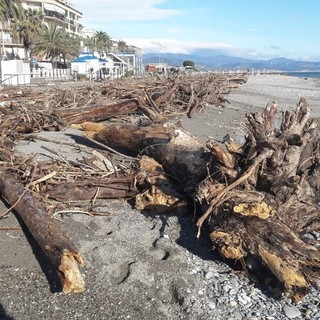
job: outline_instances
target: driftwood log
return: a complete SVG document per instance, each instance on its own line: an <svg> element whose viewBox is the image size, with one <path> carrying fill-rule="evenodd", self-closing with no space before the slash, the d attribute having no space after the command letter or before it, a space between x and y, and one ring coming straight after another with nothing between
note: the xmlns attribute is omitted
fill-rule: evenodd
<svg viewBox="0 0 320 320"><path fill-rule="evenodd" d="M83 123L81 126L83 130L88 132L94 139L101 143L118 147L127 151L135 155L146 155L151 157L161 164L166 173L175 178L178 185L181 185L184 192L192 192L196 187L207 175L207 167L210 160L210 154L204 150L204 145L195 137L181 127L169 122L157 123L143 127L121 124L116 124L96 125L93 123ZM93 132L96 126L97 132Z"/></svg>
<svg viewBox="0 0 320 320"><path fill-rule="evenodd" d="M131 198L137 195L140 191L135 187L141 178L136 174L127 176L104 179L85 179L85 181L62 183L49 187L46 191L49 198L59 201L73 201L97 199L108 199L127 198Z"/></svg>
<svg viewBox="0 0 320 320"><path fill-rule="evenodd" d="M2 195L23 221L34 238L42 250L56 268L61 282L62 288L64 293L80 292L84 291L85 284L79 269L79 265L83 266L83 260L71 237L69 236L67 231L55 220L50 217L45 211L42 206L23 185L18 182L13 175L5 172L0 172L0 192Z"/></svg>
<svg viewBox="0 0 320 320"><path fill-rule="evenodd" d="M280 127L276 129L277 104L273 103L267 106L263 113L248 114L246 118L247 138L243 147L231 141L226 141L224 146L213 141L203 144L182 128L169 122L159 123L144 127L115 124L108 124L103 127L99 126L97 132L93 136L97 141L126 149L138 155L149 155L161 164L164 170L187 198L198 204L202 216L198 219L199 237L203 223L207 222L211 231L210 237L214 246L225 258L239 260L245 264L246 258L251 256L272 272L283 285L286 292L298 299L305 293L310 283L314 283L320 272L320 258L319 243L312 238L312 232L319 231L320 227L319 203L320 177L319 165L320 161L319 136L318 120L308 120L307 102L302 98L294 111L286 111L282 117ZM87 130L84 123L82 129Z"/></svg>
<svg viewBox="0 0 320 320"><path fill-rule="evenodd" d="M108 104L104 106L100 106L96 108L91 108L88 110L80 110L56 111L57 116L61 117L64 121L64 122L68 124L72 124L81 123L85 121L90 121L97 122L107 120L114 117L121 115L129 114L138 111L138 102L132 99L130 100L123 101L113 104Z"/></svg>

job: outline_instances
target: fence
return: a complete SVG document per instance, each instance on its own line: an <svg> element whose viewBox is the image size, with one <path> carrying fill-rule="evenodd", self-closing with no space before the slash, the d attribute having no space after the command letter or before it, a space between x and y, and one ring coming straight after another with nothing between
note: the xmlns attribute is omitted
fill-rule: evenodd
<svg viewBox="0 0 320 320"><path fill-rule="evenodd" d="M19 85L30 84L30 74L3 74L2 76L2 80L0 83L0 84L9 85Z"/></svg>
<svg viewBox="0 0 320 320"><path fill-rule="evenodd" d="M0 85L20 85L31 84L48 83L54 81L65 81L90 80L88 81L105 80L107 79L112 80L117 79L123 76L123 74L118 66L113 67L108 73L105 73L100 69L95 72L87 72L84 74L79 74L75 71L69 68L65 69L57 69L40 67L36 68L30 69L30 65L19 60L12 60L10 61L1 61L1 78Z"/></svg>
<svg viewBox="0 0 320 320"><path fill-rule="evenodd" d="M29 73L20 73L16 74L4 73L2 76L2 80L0 84L9 85L20 85L29 84L33 82L47 82L57 80L72 80L73 78L72 74L70 69L57 69L43 70L39 69L37 70L33 70Z"/></svg>
<svg viewBox="0 0 320 320"><path fill-rule="evenodd" d="M39 68L35 68L31 70L30 74L31 78L37 79L36 78L55 79L70 79L72 76L71 70L70 68L66 69L49 69Z"/></svg>

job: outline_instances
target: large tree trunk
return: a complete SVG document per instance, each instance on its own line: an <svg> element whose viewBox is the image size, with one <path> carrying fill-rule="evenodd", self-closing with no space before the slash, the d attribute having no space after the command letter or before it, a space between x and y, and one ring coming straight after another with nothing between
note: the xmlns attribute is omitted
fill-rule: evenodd
<svg viewBox="0 0 320 320"><path fill-rule="evenodd" d="M97 125L90 123L85 123L81 125L83 130L88 130L95 140L105 144L118 147L136 155L147 155L153 158L161 164L166 172L174 177L185 192L192 193L194 189L207 175L207 167L212 159L209 153L205 151L204 145L195 137L179 126L169 122L164 123L158 123L143 127L120 124L115 124ZM94 127L98 129L94 133Z"/></svg>
<svg viewBox="0 0 320 320"><path fill-rule="evenodd" d="M84 291L84 281L80 273L78 266L83 264L83 260L79 252L68 233L58 222L50 217L45 211L40 203L36 199L32 197L31 193L22 186L11 174L4 172L0 172L0 192L6 200L14 209L21 218L39 246L57 269L64 293L79 292Z"/></svg>
<svg viewBox="0 0 320 320"><path fill-rule="evenodd" d="M204 145L189 133L172 123L155 124L147 127L136 127L116 124L99 127L93 138L103 143L124 148L137 154L145 154L151 156L161 164L166 172L180 186L180 190L200 206L202 215L198 221L199 237L203 223L207 221L211 230L210 237L215 248L226 258L240 260L245 264L246 257L253 256L271 271L284 285L287 292L296 294L296 298L307 289L309 283L313 283L319 275L320 267L319 243L311 240L307 234L320 229L318 200L320 187L320 171L319 130L316 125L317 121L309 122L306 102L302 98L295 111L284 112L280 128L273 129L277 108L276 104L269 105L264 112L248 115L246 119L248 135L246 143L241 147L230 141L226 141L225 147L212 141Z"/></svg>

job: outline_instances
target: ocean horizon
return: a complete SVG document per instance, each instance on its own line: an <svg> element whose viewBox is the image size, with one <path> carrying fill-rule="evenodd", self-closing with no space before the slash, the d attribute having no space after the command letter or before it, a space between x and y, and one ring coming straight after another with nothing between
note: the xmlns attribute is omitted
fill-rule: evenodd
<svg viewBox="0 0 320 320"><path fill-rule="evenodd" d="M287 72L284 74L288 74L286 75L302 78L320 78L320 70L319 72L315 72L309 71L311 72Z"/></svg>

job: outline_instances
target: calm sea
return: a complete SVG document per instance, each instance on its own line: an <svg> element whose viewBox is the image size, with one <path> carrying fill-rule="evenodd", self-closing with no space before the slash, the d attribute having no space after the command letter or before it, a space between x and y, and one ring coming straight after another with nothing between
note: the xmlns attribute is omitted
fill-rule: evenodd
<svg viewBox="0 0 320 320"><path fill-rule="evenodd" d="M320 72L287 72L286 74L290 75L291 76L299 77L304 78L320 78Z"/></svg>

